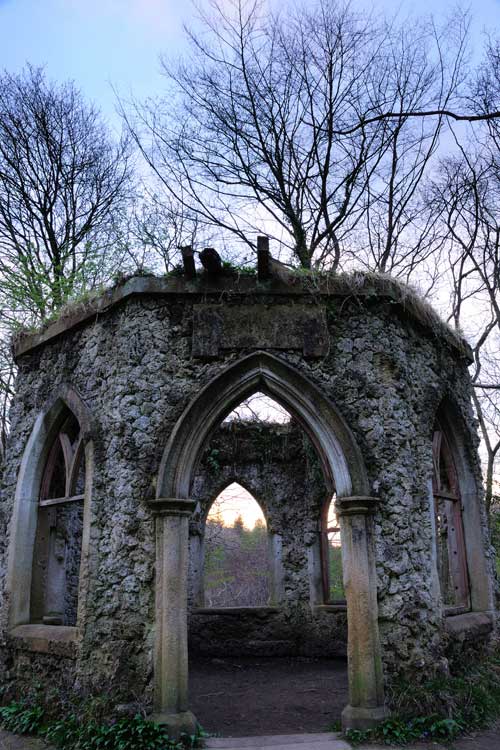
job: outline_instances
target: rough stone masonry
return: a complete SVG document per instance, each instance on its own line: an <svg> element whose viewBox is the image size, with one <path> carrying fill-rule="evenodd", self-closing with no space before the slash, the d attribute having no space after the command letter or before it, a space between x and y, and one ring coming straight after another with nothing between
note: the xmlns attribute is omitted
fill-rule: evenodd
<svg viewBox="0 0 500 750"><path fill-rule="evenodd" d="M408 289L377 276L265 278L226 271L217 276L134 277L70 312L40 333L20 337L15 344L18 375L0 509L0 675L19 687L35 677L79 693L113 692L118 703L138 699L169 715L188 715L184 687L188 576L182 565L176 572L158 545L172 533L173 515L190 517L187 499L203 492L203 453L214 428L249 390L262 390L281 401L309 436L322 468L327 492L338 494L347 605L336 609L324 603L318 582L319 502L305 496L302 522L287 526L286 499L282 496L274 530L281 535L288 554L271 612L216 613L218 620L238 616L250 622L251 652L273 618L278 624L272 637L288 652L343 652L348 619L351 707L345 722L354 727L383 714L383 682L398 673L419 677L443 670L466 649L487 649L495 630L492 555L482 503L482 483L468 369L469 346ZM85 447L85 497L76 625L49 625L33 619L30 596L40 483L51 441L55 440L62 408L76 413ZM440 589L433 496L433 431L439 418L454 453L460 487L468 593L467 606L447 612ZM209 614L190 599L191 644L205 638L207 650L218 650ZM203 445L190 457L189 445L198 446L197 432L203 435ZM182 520L178 523L180 555L184 544ZM190 519L192 535L201 518ZM244 649L241 628L235 641ZM158 684L168 685L160 698ZM289 519L300 511L290 506Z"/></svg>

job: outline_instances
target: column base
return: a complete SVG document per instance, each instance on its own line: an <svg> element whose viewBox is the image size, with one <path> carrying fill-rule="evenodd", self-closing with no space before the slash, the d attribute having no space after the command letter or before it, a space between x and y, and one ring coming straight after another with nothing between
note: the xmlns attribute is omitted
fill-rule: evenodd
<svg viewBox="0 0 500 750"><path fill-rule="evenodd" d="M182 734L194 735L198 726L198 722L191 711L176 713L157 712L147 717L149 720L166 727L170 738L174 740L178 740Z"/></svg>
<svg viewBox="0 0 500 750"><path fill-rule="evenodd" d="M390 716L390 711L386 706L370 707L355 707L348 705L343 709L341 717L342 725L343 730L349 729L366 730L374 727Z"/></svg>

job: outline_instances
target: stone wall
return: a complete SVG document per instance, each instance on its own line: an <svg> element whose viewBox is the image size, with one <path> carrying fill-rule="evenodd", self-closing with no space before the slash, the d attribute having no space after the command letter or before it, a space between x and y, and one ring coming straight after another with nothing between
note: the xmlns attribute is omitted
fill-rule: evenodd
<svg viewBox="0 0 500 750"><path fill-rule="evenodd" d="M345 606L316 609L311 605L324 604L320 580L315 581L312 575L311 558L319 555L321 515L323 506L333 498L326 485L319 460L311 441L295 421L285 424L230 422L222 425L214 434L204 454L194 481L192 496L199 502L190 524L191 545L189 634L191 652L214 655L312 655L337 656L346 654L347 628ZM197 553L204 533L205 521L213 501L221 490L233 482L237 482L250 492L262 507L272 548L279 548L279 559L275 559L273 608L262 608L258 611L241 608L212 610L204 609L196 594L203 572ZM278 536L279 545L271 542Z"/></svg>
<svg viewBox="0 0 500 750"><path fill-rule="evenodd" d="M452 405L453 419L463 438L464 454L475 492L467 501L481 508L481 477L465 347L427 312L419 316L417 303L387 287L375 289L371 278L364 282L358 278L354 287L343 291L326 286L313 290L231 279L217 286L202 282L135 280L72 319L59 322L40 337L18 343L18 375L0 509L0 650L7 675L23 675L26 654L56 682L69 674L79 691L114 690L124 700L140 695L149 701L152 689L154 621L154 520L146 500L154 495L161 456L174 426L189 403L216 375L259 347L301 373L336 405L353 434L365 462L372 494L380 499L375 519L380 636L386 677L393 673L428 674L442 663L447 645L443 612L436 581L430 484L432 473L432 430L437 410L445 397ZM93 417L94 459L87 546L81 562L87 576L81 590L73 672L49 641L43 658L21 637L7 639L10 599L5 588L7 559L16 482L23 452L37 416L64 385L75 389ZM491 575L492 556L482 509L479 550L470 565L485 557ZM305 602L307 588L302 574L294 579L291 566L284 599L296 588ZM216 307L225 313L208 333L201 323ZM313 529L308 516L301 527L306 546ZM267 328L256 319L257 305L267 311ZM319 615L310 617L311 627L328 628ZM237 330L224 327L232 315L238 322ZM482 608L491 610L493 602L482 595ZM258 321L244 333L243 321ZM278 331L287 331L285 349ZM257 616L254 633L262 627ZM296 569L304 568L301 555Z"/></svg>

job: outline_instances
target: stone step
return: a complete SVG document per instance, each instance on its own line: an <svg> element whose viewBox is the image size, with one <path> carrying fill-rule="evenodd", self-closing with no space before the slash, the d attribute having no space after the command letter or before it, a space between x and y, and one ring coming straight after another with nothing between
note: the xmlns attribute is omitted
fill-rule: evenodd
<svg viewBox="0 0 500 750"><path fill-rule="evenodd" d="M307 734L275 735L240 737L210 738L206 740L205 747L215 750L240 750L244 748L251 750L257 750L268 748L275 750L351 750L351 745L340 738L339 733L309 733Z"/></svg>

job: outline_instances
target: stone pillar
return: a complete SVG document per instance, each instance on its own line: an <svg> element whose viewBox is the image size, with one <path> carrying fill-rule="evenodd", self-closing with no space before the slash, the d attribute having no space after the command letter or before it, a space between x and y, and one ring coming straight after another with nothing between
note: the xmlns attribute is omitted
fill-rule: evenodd
<svg viewBox="0 0 500 750"><path fill-rule="evenodd" d="M373 526L373 515L377 502L376 498L360 496L338 498L336 504L337 513L340 518L341 530L344 585L347 603L348 629L348 650L349 704L342 712L342 728L366 729L375 725L389 715L384 703L384 688L378 626L378 613Z"/></svg>
<svg viewBox="0 0 500 750"><path fill-rule="evenodd" d="M156 534L156 586L155 619L154 686L154 713L150 719L167 726L170 736L175 739L183 732L192 734L196 727L196 719L188 709L188 660L187 637L187 588L189 544L189 518L196 505L192 499L158 498L148 502L155 516Z"/></svg>

